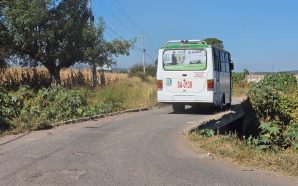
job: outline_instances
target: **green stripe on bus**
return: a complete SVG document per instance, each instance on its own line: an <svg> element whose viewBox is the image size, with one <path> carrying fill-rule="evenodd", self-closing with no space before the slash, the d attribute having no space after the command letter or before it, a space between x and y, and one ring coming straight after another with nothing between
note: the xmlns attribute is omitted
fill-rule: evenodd
<svg viewBox="0 0 298 186"><path fill-rule="evenodd" d="M165 45L165 46L161 48L164 49L173 49L184 48L199 49L204 49L209 48L212 46L205 44L167 44L169 45Z"/></svg>
<svg viewBox="0 0 298 186"><path fill-rule="evenodd" d="M207 66L206 64L178 64L176 65L165 65L164 68L166 71L198 71L205 70Z"/></svg>

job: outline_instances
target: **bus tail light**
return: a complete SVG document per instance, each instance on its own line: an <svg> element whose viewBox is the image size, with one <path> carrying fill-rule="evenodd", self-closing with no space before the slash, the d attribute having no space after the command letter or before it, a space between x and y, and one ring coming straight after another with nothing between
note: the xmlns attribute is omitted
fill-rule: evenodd
<svg viewBox="0 0 298 186"><path fill-rule="evenodd" d="M214 87L214 81L212 78L211 80L207 80L207 90L209 91L213 91Z"/></svg>
<svg viewBox="0 0 298 186"><path fill-rule="evenodd" d="M163 80L157 80L157 88L160 92L163 88Z"/></svg>

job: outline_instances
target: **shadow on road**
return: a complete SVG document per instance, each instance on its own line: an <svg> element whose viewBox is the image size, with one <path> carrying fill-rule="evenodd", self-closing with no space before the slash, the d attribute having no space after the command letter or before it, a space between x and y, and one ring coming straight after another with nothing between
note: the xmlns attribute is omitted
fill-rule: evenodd
<svg viewBox="0 0 298 186"><path fill-rule="evenodd" d="M241 104L239 103L240 104L235 104L231 106L231 109L225 108L226 107L222 108L209 107L191 106L187 106L185 110L180 112L175 112L173 111L167 114L183 114L200 115L198 114L207 115L214 115L219 113L222 112L229 111L227 110L235 111L239 108Z"/></svg>
<svg viewBox="0 0 298 186"><path fill-rule="evenodd" d="M198 115L213 115L219 112L217 111L219 110L217 110L213 108L207 108L193 107L189 106L191 107L187 107L185 110L178 113L173 111L174 112L167 113L170 114L183 114Z"/></svg>

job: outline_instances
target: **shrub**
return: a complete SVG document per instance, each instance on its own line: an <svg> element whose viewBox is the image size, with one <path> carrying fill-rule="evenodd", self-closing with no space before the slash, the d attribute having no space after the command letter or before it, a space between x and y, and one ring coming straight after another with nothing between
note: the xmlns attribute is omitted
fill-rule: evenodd
<svg viewBox="0 0 298 186"><path fill-rule="evenodd" d="M284 122L290 122L287 120L293 120L295 116L293 112L297 110L298 101L297 94L292 92L298 92L297 81L294 75L287 73L277 73L275 74L266 75L263 80L258 83L254 84L248 94L250 100L254 109L259 117L266 121L275 120L280 120Z"/></svg>
<svg viewBox="0 0 298 186"><path fill-rule="evenodd" d="M72 90L68 90L64 88L60 87L54 88L44 88L38 91L38 93L31 99L24 101L24 107L22 108L19 120L20 120L25 128L35 128L31 125L36 125L52 122L50 121L55 121L72 118L80 116L82 113L78 112L80 107L86 106L86 102L83 98L78 91ZM18 92L21 96L22 87ZM40 126L36 128L40 130ZM46 125L43 126L46 127Z"/></svg>
<svg viewBox="0 0 298 186"><path fill-rule="evenodd" d="M297 81L294 75L287 73L280 73L272 74L265 76L263 80L258 83L254 84L249 92L248 96L254 110L259 118L264 121L260 126L260 135L256 138L249 138L249 143L255 146L260 149L271 149L277 151L281 149L285 149L292 147L298 150L298 138L297 140L298 133L298 129L297 125L298 121L298 90Z"/></svg>
<svg viewBox="0 0 298 186"><path fill-rule="evenodd" d="M234 84L243 84L247 83L246 80L247 75L249 75L249 71L245 69L244 68L243 72L238 72L240 73L234 72L232 74L232 80Z"/></svg>
<svg viewBox="0 0 298 186"><path fill-rule="evenodd" d="M281 94L279 98L278 107L278 108L280 112L282 118L283 116L283 120L285 120L291 123L298 123L298 90L296 94Z"/></svg>
<svg viewBox="0 0 298 186"><path fill-rule="evenodd" d="M206 137L210 137L214 136L215 133L214 130L210 129L205 129L198 131L198 134L203 136Z"/></svg>
<svg viewBox="0 0 298 186"><path fill-rule="evenodd" d="M286 133L287 139L293 148L298 152L298 123L294 123L288 127L286 131Z"/></svg>
<svg viewBox="0 0 298 186"><path fill-rule="evenodd" d="M295 76L293 74L285 72L280 72L278 73L270 74L266 75L262 81L258 84L262 87L266 87L267 86L272 87L276 90L281 91L288 90L290 87L298 85L297 84L297 80Z"/></svg>
<svg viewBox="0 0 298 186"><path fill-rule="evenodd" d="M156 76L157 66L152 64L147 65L146 68L146 74L143 73L143 65L139 64L134 65L132 68L131 68L129 73L129 77L135 77L133 76L141 78L144 81L149 81L149 76L155 77Z"/></svg>
<svg viewBox="0 0 298 186"><path fill-rule="evenodd" d="M108 113L113 112L115 107L116 107L118 106L111 103L101 103L101 104L94 106L85 108L85 109L84 111L83 108L81 113L84 115L82 116L89 116L97 114L104 114Z"/></svg>
<svg viewBox="0 0 298 186"><path fill-rule="evenodd" d="M20 110L19 105L19 101L17 97L13 96L12 96L4 89L0 87L0 119L3 120L11 119L14 117L18 116Z"/></svg>
<svg viewBox="0 0 298 186"><path fill-rule="evenodd" d="M232 74L232 81L233 91L233 95L240 96L246 96L249 89L251 85L251 84L247 82L247 75L249 74L248 70L244 69L243 72L238 73L234 72Z"/></svg>
<svg viewBox="0 0 298 186"><path fill-rule="evenodd" d="M267 86L263 87L259 84L253 86L250 90L248 95L253 107L253 108L256 112L258 116L259 117L264 120L267 121L274 119L278 114L278 104L280 100L280 96L278 95L278 91L272 88Z"/></svg>
<svg viewBox="0 0 298 186"><path fill-rule="evenodd" d="M10 122L10 126L15 129L14 131L19 132L26 130L37 130L49 128L51 123L79 117L100 114L102 114L125 109L152 106L156 106L156 94L155 79L150 77L148 82L141 81L140 78L127 78L124 80L120 80L95 89L87 88L83 88L69 89L61 87L47 88L43 88L35 91L28 86L21 86L17 92L8 92L4 89L0 89L0 120L6 120ZM6 130L10 127L6 128L7 122L0 121L0 130Z"/></svg>

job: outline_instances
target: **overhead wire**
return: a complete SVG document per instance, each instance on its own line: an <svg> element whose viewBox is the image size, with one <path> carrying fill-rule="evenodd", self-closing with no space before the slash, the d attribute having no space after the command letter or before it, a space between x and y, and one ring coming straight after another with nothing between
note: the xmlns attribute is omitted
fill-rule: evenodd
<svg viewBox="0 0 298 186"><path fill-rule="evenodd" d="M130 27L122 21L116 17L114 13L108 8L107 7L103 2L99 1L97 2L100 3L101 6L111 15L114 19L128 30L133 34L136 34L131 27ZM96 7L98 6L96 5L95 5Z"/></svg>
<svg viewBox="0 0 298 186"><path fill-rule="evenodd" d="M147 53L144 54L154 63L156 59L155 59Z"/></svg>
<svg viewBox="0 0 298 186"><path fill-rule="evenodd" d="M105 22L105 26L113 35L122 39L125 40L125 38L120 34L113 29L107 24ZM93 13L96 18L99 19L99 16L97 14Z"/></svg>
<svg viewBox="0 0 298 186"><path fill-rule="evenodd" d="M126 17L127 20L134 26L136 30L142 33L143 33L143 31L131 18L126 11L119 2L118 0L112 0L111 2L115 4L116 6L116 7L123 16Z"/></svg>
<svg viewBox="0 0 298 186"><path fill-rule="evenodd" d="M130 23L136 31L143 33L143 31L131 18L126 11L119 2L118 0L113 0L111 1L119 11ZM107 12L118 22L124 26L132 33L135 33L131 28L115 16L110 9L109 9L100 1L98 1ZM122 35L117 32L107 24L106 23L106 27L112 34L113 35L122 39L125 39ZM151 50L145 49L145 55L153 62L155 62L155 59L148 53L152 53L149 51ZM154 52L155 50L150 40L148 40L150 47ZM137 46L134 47L134 48L139 51L143 52L143 49ZM99 16L94 13L95 17L97 17L98 19ZM110 36L111 36L111 34L107 34Z"/></svg>
<svg viewBox="0 0 298 186"><path fill-rule="evenodd" d="M127 18L126 19L132 24L132 27L133 25L135 29L140 32L143 33L143 31L131 18L127 12L122 6L119 2L118 0L113 0L111 1L115 6L116 4L116 7L123 16ZM155 47L152 47L153 51L155 50L153 48ZM142 49L139 51L143 51ZM149 49L145 50L148 51L148 50ZM150 43L149 44L152 46Z"/></svg>

